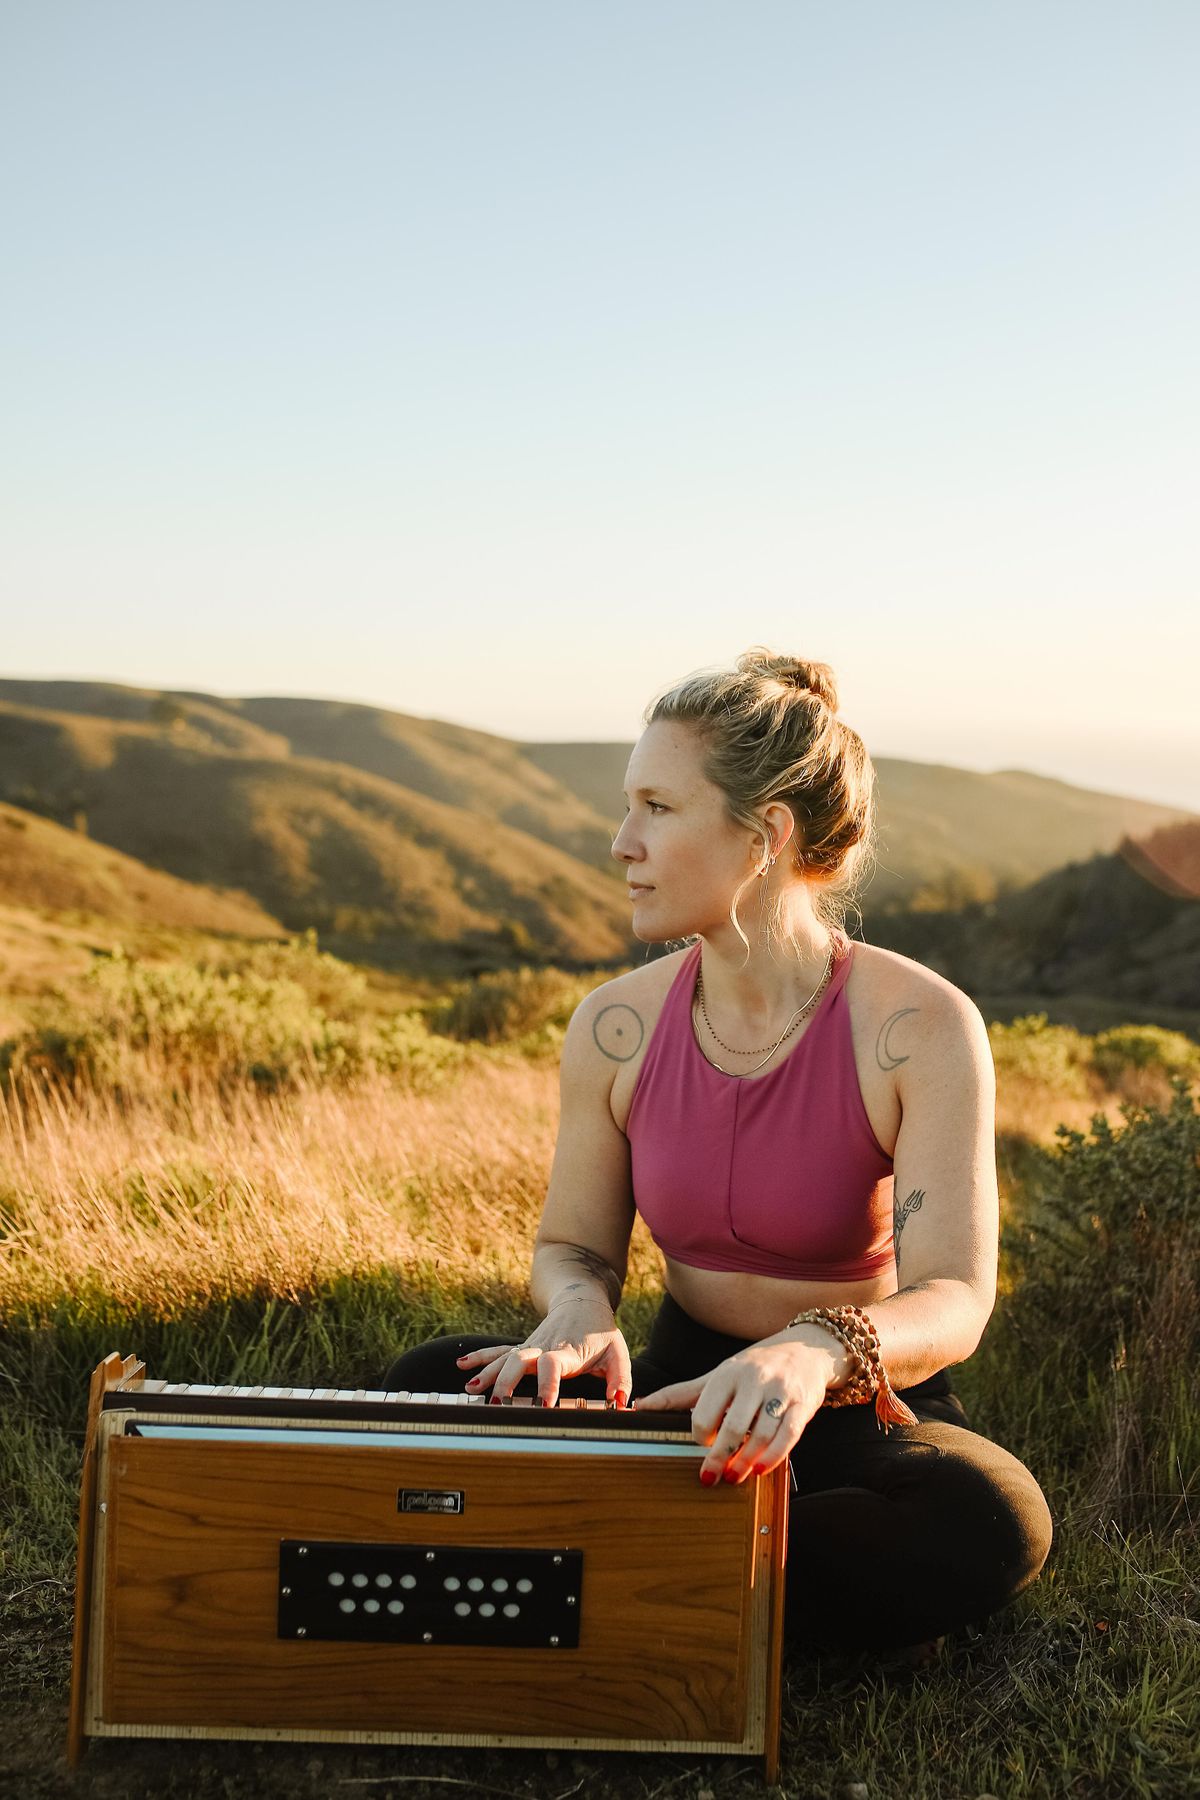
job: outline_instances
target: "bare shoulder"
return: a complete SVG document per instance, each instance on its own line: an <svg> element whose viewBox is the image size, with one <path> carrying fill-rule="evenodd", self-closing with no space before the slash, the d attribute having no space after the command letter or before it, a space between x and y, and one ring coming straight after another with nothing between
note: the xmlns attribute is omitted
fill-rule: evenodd
<svg viewBox="0 0 1200 1800"><path fill-rule="evenodd" d="M603 1092L614 1123L625 1132L642 1063L672 984L687 953L686 948L655 959L602 983L582 1000L572 1016L563 1050L564 1080L574 1079L593 1092Z"/></svg>
<svg viewBox="0 0 1200 1800"><path fill-rule="evenodd" d="M572 1017L571 1026L578 1040L589 1040L602 1057L617 1065L638 1061L686 952L686 948L648 962L600 984L581 1001Z"/></svg>
<svg viewBox="0 0 1200 1800"><path fill-rule="evenodd" d="M990 1061L990 1050L986 1025L974 1001L960 988L929 967L899 953L860 942L854 949L859 1002L875 1028L875 1058L880 1069L897 1071L919 1051L923 1057L961 1056L964 1051Z"/></svg>

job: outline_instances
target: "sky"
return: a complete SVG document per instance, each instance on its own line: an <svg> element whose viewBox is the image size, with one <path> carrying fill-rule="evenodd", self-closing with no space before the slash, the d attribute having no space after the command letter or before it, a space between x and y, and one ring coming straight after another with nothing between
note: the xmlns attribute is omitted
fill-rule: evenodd
<svg viewBox="0 0 1200 1800"><path fill-rule="evenodd" d="M983 769L1019 768L1200 811L1197 505L1200 279L1200 10L1189 0L1006 0L1004 5L804 0L422 0L0 1L0 616L3 672L243 694L300 694L366 701L528 740L632 740L652 695L695 668L726 664L756 642L833 665L846 718L875 754Z"/></svg>

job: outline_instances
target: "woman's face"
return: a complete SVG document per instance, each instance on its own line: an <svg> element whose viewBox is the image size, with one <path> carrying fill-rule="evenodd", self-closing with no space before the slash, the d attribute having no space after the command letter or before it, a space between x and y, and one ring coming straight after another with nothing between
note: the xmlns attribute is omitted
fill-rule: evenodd
<svg viewBox="0 0 1200 1800"><path fill-rule="evenodd" d="M625 778L626 816L613 842L612 855L626 866L626 882L631 885L632 931L641 941L660 942L697 933L708 936L732 929L728 912L735 891L762 859L762 842L729 818L723 794L703 774L701 740L693 727L675 722L659 721L647 727L632 753Z"/></svg>

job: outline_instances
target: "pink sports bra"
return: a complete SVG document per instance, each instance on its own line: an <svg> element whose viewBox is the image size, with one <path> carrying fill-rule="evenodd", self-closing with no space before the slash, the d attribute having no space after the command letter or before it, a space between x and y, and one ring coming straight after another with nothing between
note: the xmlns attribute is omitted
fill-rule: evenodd
<svg viewBox="0 0 1200 1800"><path fill-rule="evenodd" d="M671 986L637 1078L627 1126L635 1203L660 1249L675 1260L698 1268L759 1273L785 1279L856 1281L872 1276L892 1261L892 1160L880 1146L867 1117L857 1076L845 988L854 949L845 933L835 932L838 954L832 977L801 1039L781 1063L764 1075L743 1079L724 1074L707 1062L696 1041L690 1017L703 943L692 945Z"/></svg>

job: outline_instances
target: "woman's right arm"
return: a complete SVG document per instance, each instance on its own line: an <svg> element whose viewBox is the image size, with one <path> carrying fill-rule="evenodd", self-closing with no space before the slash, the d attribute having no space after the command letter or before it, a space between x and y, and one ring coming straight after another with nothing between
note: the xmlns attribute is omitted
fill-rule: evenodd
<svg viewBox="0 0 1200 1800"><path fill-rule="evenodd" d="M531 1296L545 1317L520 1347L494 1346L461 1359L460 1367L474 1370L479 1389L491 1386L493 1400L508 1397L523 1376L536 1370L540 1400L555 1405L562 1377L589 1372L605 1378L608 1398L627 1403L631 1393L630 1354L614 1317L625 1277L634 1212L628 1141L611 1114L610 1097L617 1064L599 1048L594 1035L595 1020L611 1000L606 982L577 1006L564 1039L560 1072L561 1115L546 1201L534 1248Z"/></svg>

